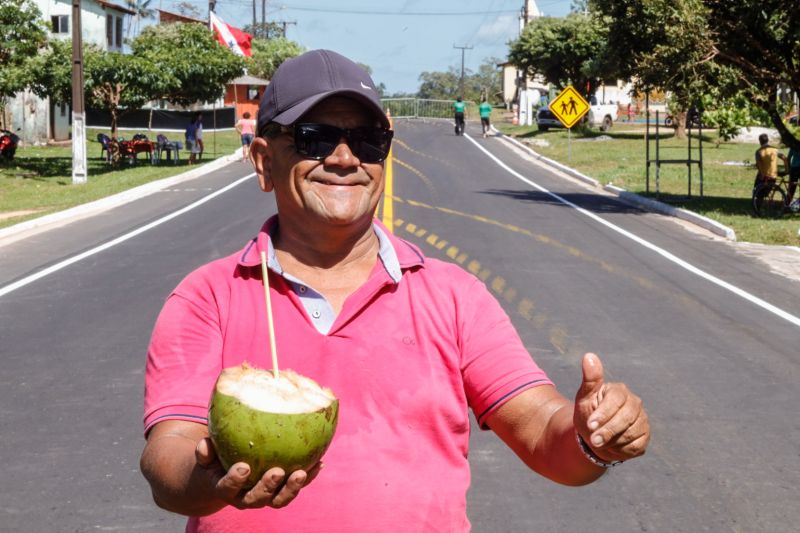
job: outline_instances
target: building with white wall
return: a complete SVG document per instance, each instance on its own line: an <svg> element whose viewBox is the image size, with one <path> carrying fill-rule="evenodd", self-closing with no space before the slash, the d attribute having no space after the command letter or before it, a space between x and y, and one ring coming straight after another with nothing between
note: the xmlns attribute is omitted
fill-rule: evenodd
<svg viewBox="0 0 800 533"><path fill-rule="evenodd" d="M49 140L66 140L70 138L71 109L69 105L54 105L47 99L41 99L29 91L22 91L8 102L11 118L12 129L19 135L23 142L36 145L45 144ZM84 45L90 43L111 51L124 51L132 20L136 13L129 8L104 0L81 0L81 34ZM72 39L72 0L34 0L41 12L46 26L51 32L51 38Z"/></svg>

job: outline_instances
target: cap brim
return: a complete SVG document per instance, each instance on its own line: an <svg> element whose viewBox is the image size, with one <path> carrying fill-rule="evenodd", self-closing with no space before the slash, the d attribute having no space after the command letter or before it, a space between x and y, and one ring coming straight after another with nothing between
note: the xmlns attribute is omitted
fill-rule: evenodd
<svg viewBox="0 0 800 533"><path fill-rule="evenodd" d="M291 108L272 118L271 122L274 122L286 126L293 124L322 100L335 95L340 95L350 97L364 104L368 110L372 112L385 128L390 128L390 123L382 107L373 100L356 91L348 89L340 89L319 94L302 101Z"/></svg>

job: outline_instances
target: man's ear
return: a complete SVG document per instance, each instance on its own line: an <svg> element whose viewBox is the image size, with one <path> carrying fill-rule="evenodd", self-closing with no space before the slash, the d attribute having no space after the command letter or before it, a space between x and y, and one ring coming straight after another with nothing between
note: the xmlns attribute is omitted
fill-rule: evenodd
<svg viewBox="0 0 800 533"><path fill-rule="evenodd" d="M250 158L257 175L261 189L266 192L271 192L273 189L273 183L271 179L272 155L273 150L270 145L270 141L261 137L255 137L250 146Z"/></svg>

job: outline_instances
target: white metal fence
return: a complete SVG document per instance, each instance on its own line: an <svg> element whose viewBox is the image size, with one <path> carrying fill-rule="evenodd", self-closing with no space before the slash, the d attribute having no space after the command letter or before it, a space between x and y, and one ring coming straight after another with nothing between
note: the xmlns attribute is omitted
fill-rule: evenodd
<svg viewBox="0 0 800 533"><path fill-rule="evenodd" d="M442 118L451 119L454 117L453 106L454 101L450 100L441 100L406 98L383 98L381 102L385 110L390 111L392 118ZM468 101L466 102L465 118L477 117L477 104Z"/></svg>

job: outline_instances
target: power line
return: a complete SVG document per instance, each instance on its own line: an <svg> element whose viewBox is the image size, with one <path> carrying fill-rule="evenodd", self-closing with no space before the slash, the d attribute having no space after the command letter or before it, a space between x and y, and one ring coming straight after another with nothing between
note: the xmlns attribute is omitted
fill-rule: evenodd
<svg viewBox="0 0 800 533"><path fill-rule="evenodd" d="M493 14L501 14L516 13L517 9L511 10L479 11L466 12L462 11L458 12L410 12L388 11L346 10L348 9L331 9L300 6L282 5L287 10L292 10L313 12L346 14L365 15L382 15L405 16L483 16Z"/></svg>

